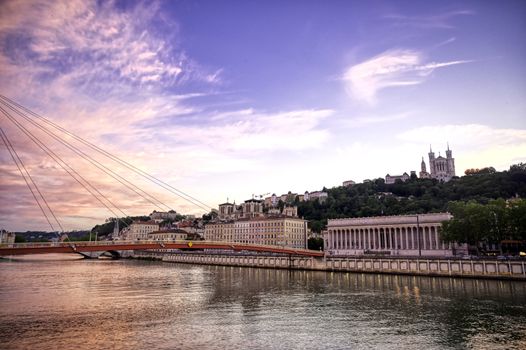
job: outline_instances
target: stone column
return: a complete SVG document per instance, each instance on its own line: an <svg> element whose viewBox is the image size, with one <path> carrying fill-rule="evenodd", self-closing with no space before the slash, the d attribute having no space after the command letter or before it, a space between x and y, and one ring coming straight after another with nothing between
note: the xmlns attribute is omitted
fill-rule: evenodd
<svg viewBox="0 0 526 350"><path fill-rule="evenodd" d="M409 227L405 227L406 237L406 249L411 249L411 232Z"/></svg>
<svg viewBox="0 0 526 350"><path fill-rule="evenodd" d="M435 236L436 248L434 249L440 249L440 242L438 238L438 228L439 227L435 226L434 225L433 230L435 232Z"/></svg>

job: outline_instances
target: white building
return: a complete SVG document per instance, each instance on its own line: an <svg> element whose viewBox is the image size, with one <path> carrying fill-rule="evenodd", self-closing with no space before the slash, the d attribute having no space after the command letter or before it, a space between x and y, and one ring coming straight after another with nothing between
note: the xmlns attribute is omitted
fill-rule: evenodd
<svg viewBox="0 0 526 350"><path fill-rule="evenodd" d="M158 212L154 210L150 215L150 219L156 222L161 222L165 220L175 220L177 216L177 215L176 211L172 210L171 210L167 212Z"/></svg>
<svg viewBox="0 0 526 350"><path fill-rule="evenodd" d="M405 172L401 175L396 175L392 176L388 174L385 177L385 183L388 184L394 184L396 180L400 180L403 182L404 182L410 179L410 176L406 173L408 172Z"/></svg>
<svg viewBox="0 0 526 350"><path fill-rule="evenodd" d="M440 155L436 158L434 153L430 147L429 157L430 169L429 174L426 169L426 165L423 158L421 164L420 178L433 178L437 179L441 181L447 182L452 179L456 175L455 170L455 164L454 159L452 156L452 152L449 148L449 144L448 143L446 153L446 159Z"/></svg>
<svg viewBox="0 0 526 350"><path fill-rule="evenodd" d="M179 229L174 229L170 230L164 230L156 231L149 233L148 232L147 239L150 240L171 241L182 240L186 240L188 236L187 232L183 230Z"/></svg>
<svg viewBox="0 0 526 350"><path fill-rule="evenodd" d="M211 223L206 225L205 230L205 239L212 241L223 241L252 244L271 245L295 248L306 248L308 230L307 225L307 221L296 217L258 217L228 222Z"/></svg>
<svg viewBox="0 0 526 350"><path fill-rule="evenodd" d="M402 256L410 256L447 257L462 253L467 253L467 246L454 243L447 243L442 240L440 234L442 222L451 219L450 213L437 213L431 214L408 215L338 219L328 219L327 233L324 238L325 242L325 250L332 255L356 256L373 255Z"/></svg>
<svg viewBox="0 0 526 350"><path fill-rule="evenodd" d="M126 230L125 235L127 240L148 240L148 234L153 233L151 232L159 231L159 224L153 221L142 222L138 221L134 221Z"/></svg>
<svg viewBox="0 0 526 350"><path fill-rule="evenodd" d="M305 201L313 200L317 200L321 203L325 202L326 201L328 197L328 193L323 191L315 191L315 192L308 193L310 192L305 192L304 197Z"/></svg>
<svg viewBox="0 0 526 350"><path fill-rule="evenodd" d="M13 244L15 241L15 233L6 231L6 230L1 229L3 230L0 230L0 244Z"/></svg>

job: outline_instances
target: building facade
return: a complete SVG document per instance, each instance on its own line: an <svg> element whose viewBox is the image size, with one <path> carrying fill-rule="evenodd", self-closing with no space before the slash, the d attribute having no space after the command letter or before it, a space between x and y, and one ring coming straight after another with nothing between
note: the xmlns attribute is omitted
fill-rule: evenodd
<svg viewBox="0 0 526 350"><path fill-rule="evenodd" d="M306 248L308 228L305 220L295 217L278 216L276 217L260 217L241 219L235 221L210 223L205 226L205 239L212 241L223 241L252 244L271 245L294 248Z"/></svg>
<svg viewBox="0 0 526 350"><path fill-rule="evenodd" d="M1 229L3 230L0 230L0 243L3 244L10 244L15 243L15 233L6 231L6 230Z"/></svg>
<svg viewBox="0 0 526 350"><path fill-rule="evenodd" d="M388 184L394 184L396 180L400 180L403 182L404 182L411 178L410 177L407 173L408 172L405 172L401 175L396 175L392 176L388 174L385 177L385 183Z"/></svg>
<svg viewBox="0 0 526 350"><path fill-rule="evenodd" d="M153 221L157 222L161 222L165 220L176 220L177 216L177 215L176 211L172 210L171 210L167 212L158 212L154 210L150 215L150 219Z"/></svg>
<svg viewBox="0 0 526 350"><path fill-rule="evenodd" d="M449 148L449 145L447 145L446 156L445 158L440 155L435 158L435 154L430 147L429 158L429 166L430 170L427 173L425 161L422 157L420 176L422 178L433 178L437 179L441 181L447 182L452 179L456 175L455 168L455 161L452 156L452 152Z"/></svg>
<svg viewBox="0 0 526 350"><path fill-rule="evenodd" d="M142 222L138 221L134 221L125 231L124 234L127 240L148 240L148 234L153 233L151 232L159 231L159 224L153 221Z"/></svg>
<svg viewBox="0 0 526 350"><path fill-rule="evenodd" d="M176 230L165 230L155 231L148 234L148 240L173 241L180 240L186 240L188 236L187 232L183 230L179 229L174 229Z"/></svg>
<svg viewBox="0 0 526 350"><path fill-rule="evenodd" d="M326 236L324 237L325 249L330 255L359 256L375 255L396 256L411 256L448 257L460 254L467 253L467 246L444 242L441 238L441 230L442 222L451 219L450 213L436 213L430 214L373 217L338 219L329 219Z"/></svg>

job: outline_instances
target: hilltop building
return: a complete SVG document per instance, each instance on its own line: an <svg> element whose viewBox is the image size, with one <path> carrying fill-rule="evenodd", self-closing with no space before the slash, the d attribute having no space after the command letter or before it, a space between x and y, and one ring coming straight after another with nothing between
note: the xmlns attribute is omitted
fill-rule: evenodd
<svg viewBox="0 0 526 350"><path fill-rule="evenodd" d="M150 215L150 219L154 221L159 223L165 220L176 220L177 215L176 211L172 210L171 210L167 212L158 212L154 210Z"/></svg>
<svg viewBox="0 0 526 350"><path fill-rule="evenodd" d="M430 152L428 152L430 169L427 173L426 164L422 156L420 178L432 178L437 179L444 182L447 182L452 179L455 175L455 162L448 143L446 153L446 158L442 157L439 152L439 156L435 159L435 155L430 146Z"/></svg>
<svg viewBox="0 0 526 350"><path fill-rule="evenodd" d="M455 163L448 143L446 153L446 159L439 154L435 159L435 155L430 146L429 161L430 169L428 173L427 167L423 157L421 163L421 170L419 173L419 178L432 178L437 179L440 181L447 182L455 176ZM394 184L398 180L404 182L408 180L412 177L416 176L416 171L411 171L410 175L405 172L401 175L396 175L392 176L388 174L385 177L385 184Z"/></svg>
<svg viewBox="0 0 526 350"><path fill-rule="evenodd" d="M404 182L411 178L410 177L407 173L408 172L405 172L401 175L396 175L392 176L388 174L385 177L385 183L388 184L394 184L396 180L400 180L403 182Z"/></svg>

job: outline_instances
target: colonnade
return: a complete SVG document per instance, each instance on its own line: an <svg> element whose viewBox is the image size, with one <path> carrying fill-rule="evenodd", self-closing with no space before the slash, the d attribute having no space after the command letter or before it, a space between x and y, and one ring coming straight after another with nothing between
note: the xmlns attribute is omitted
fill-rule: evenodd
<svg viewBox="0 0 526 350"><path fill-rule="evenodd" d="M329 229L326 242L328 250L377 250L381 251L394 250L442 250L451 249L451 245L442 241L440 237L440 224L430 224L432 225L408 226L385 226L365 227L339 228Z"/></svg>

